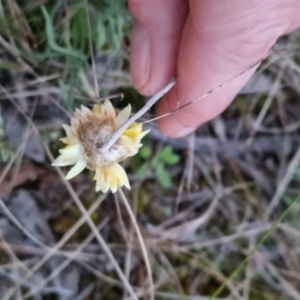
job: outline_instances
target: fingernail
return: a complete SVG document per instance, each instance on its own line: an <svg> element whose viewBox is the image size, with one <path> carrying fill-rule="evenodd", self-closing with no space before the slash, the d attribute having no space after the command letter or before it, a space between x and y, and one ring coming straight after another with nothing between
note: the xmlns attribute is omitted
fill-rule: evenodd
<svg viewBox="0 0 300 300"><path fill-rule="evenodd" d="M132 36L131 55L132 77L134 88L139 89L146 84L149 78L150 68L150 38L148 33L145 29L140 23L136 21L134 25Z"/></svg>

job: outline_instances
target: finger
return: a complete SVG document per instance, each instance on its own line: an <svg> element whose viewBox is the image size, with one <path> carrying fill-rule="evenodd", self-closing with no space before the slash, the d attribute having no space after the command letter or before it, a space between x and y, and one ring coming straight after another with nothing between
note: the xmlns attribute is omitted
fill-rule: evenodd
<svg viewBox="0 0 300 300"><path fill-rule="evenodd" d="M296 8L295 8L293 17L291 19L290 24L287 31L284 33L287 34L291 32L300 27L300 1L297 1L297 3Z"/></svg>
<svg viewBox="0 0 300 300"><path fill-rule="evenodd" d="M162 115L195 99L230 79L264 57L280 35L284 33L288 26L296 3L294 0L275 0L247 1L223 0L221 6L219 0L208 0L196 1L190 0L190 12L184 29L179 51L177 84L162 100L157 114ZM163 133L173 137L177 137L187 134L204 122L213 118L223 111L251 76L256 68L253 68L213 93L189 106L174 113L170 116L160 119L158 123Z"/></svg>
<svg viewBox="0 0 300 300"><path fill-rule="evenodd" d="M178 47L183 27L188 11L188 0L128 0L129 8L136 20L133 29L131 41L131 53L130 57L132 78L134 87L141 93L145 95L152 95L158 91L174 76L176 65L176 61L178 53Z"/></svg>

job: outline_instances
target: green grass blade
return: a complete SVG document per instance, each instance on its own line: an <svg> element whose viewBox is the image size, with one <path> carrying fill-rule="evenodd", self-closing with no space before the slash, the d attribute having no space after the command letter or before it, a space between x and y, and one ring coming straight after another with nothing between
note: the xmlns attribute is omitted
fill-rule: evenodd
<svg viewBox="0 0 300 300"><path fill-rule="evenodd" d="M44 6L42 6L41 9L45 20L46 26L45 30L46 32L48 42L51 49L63 55L71 56L84 60L86 59L86 56L81 53L78 52L71 49L68 49L60 46L56 44L55 39L54 30L52 25L52 21L50 16L48 12Z"/></svg>

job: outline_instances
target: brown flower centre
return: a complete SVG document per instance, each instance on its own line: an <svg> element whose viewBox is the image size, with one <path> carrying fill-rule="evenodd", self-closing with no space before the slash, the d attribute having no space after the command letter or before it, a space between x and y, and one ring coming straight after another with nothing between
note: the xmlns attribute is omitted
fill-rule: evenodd
<svg viewBox="0 0 300 300"><path fill-rule="evenodd" d="M87 166L91 169L95 169L99 165L104 165L108 164L107 159L101 155L100 149L103 145L110 137L116 129L114 122L111 122L104 119L100 119L93 115L89 115L88 118L84 118L79 120L76 130L79 141L80 141L83 153L87 162Z"/></svg>

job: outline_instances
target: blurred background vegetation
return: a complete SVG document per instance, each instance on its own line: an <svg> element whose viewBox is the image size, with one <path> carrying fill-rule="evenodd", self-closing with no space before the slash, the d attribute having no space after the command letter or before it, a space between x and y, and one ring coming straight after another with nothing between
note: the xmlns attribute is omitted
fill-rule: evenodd
<svg viewBox="0 0 300 300"><path fill-rule="evenodd" d="M82 0L0 0L0 299L129 299L127 292L74 201L77 196L83 203L136 293L143 300L147 283L147 274L137 239L126 211L116 196L95 193L91 172L87 171L73 179L70 186L51 165L52 158L56 156L61 145L59 139L63 134L60 124L68 122L73 110L81 104L91 106L98 96L94 91L90 49L90 40L93 47L100 97L118 94L112 101L119 109L131 102L134 111L140 108L146 100L131 87L128 58L132 20L124 0L89 0L87 5ZM136 156L125 162L132 188L126 195L134 211L148 250L155 286L155 299L188 299L192 300L223 299L277 300L300 299L300 204L295 200L300 190L300 128L300 30L283 37L252 79L223 114L200 128L190 136L175 140L164 137L159 131L155 123L149 123L150 133L145 139L144 146ZM287 209L292 209L286 217L275 224L273 232L267 232ZM154 109L142 119L150 119L155 113ZM265 242L251 253L263 236ZM87 20L87 10L90 18L90 31Z"/></svg>

